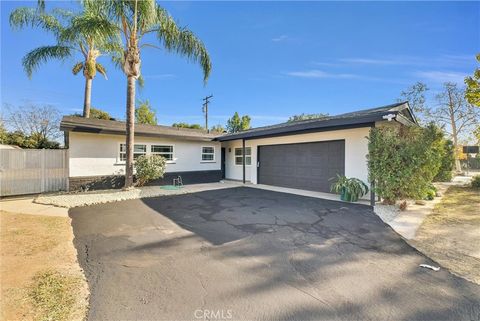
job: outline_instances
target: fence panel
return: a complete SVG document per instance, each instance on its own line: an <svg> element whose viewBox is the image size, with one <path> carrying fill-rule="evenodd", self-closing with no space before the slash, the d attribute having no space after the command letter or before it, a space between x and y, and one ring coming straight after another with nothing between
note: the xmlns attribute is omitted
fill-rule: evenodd
<svg viewBox="0 0 480 321"><path fill-rule="evenodd" d="M60 191L64 190L68 190L68 150L59 149L55 150L11 149L2 149L0 152L0 196L6 196Z"/></svg>

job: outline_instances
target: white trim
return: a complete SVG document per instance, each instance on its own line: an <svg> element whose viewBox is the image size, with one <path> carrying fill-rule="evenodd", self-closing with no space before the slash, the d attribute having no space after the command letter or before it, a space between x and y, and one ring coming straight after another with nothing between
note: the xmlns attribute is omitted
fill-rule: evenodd
<svg viewBox="0 0 480 321"><path fill-rule="evenodd" d="M243 147L235 147L233 153L234 153L233 158L234 156L233 163L234 161L234 166L243 166ZM245 146L245 149L250 149L250 153L249 155L245 155L245 159L246 161L247 157L250 157L250 164L245 164L245 166L251 166L252 162L252 147L250 146ZM236 162L236 158L238 157L242 157L242 164L237 164ZM236 155L236 150L238 149L242 151L242 155Z"/></svg>
<svg viewBox="0 0 480 321"><path fill-rule="evenodd" d="M146 147L146 151L145 155L158 155L161 153L152 153L151 150L151 146L171 146L172 148L172 160L166 160L166 164L175 164L178 159L178 158L175 157L175 144L169 143L157 143L135 142L134 145L145 145ZM120 143L118 143L117 154L117 160L115 164L113 165L125 165L127 161L124 161L120 160L121 146L122 145L126 145L125 141Z"/></svg>
<svg viewBox="0 0 480 321"><path fill-rule="evenodd" d="M216 162L215 155L216 151L215 150L215 146L207 145L203 146L201 146L200 152L201 150L200 157L200 162L203 163L214 163ZM204 153L202 149L207 147L208 148L212 148L213 150L213 152L211 153ZM211 160L203 160L203 156L204 154L207 155L212 155L213 157L213 159Z"/></svg>

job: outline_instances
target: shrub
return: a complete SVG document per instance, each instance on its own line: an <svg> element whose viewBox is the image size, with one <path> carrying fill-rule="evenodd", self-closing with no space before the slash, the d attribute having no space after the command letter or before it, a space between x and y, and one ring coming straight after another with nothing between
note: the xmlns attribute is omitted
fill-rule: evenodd
<svg viewBox="0 0 480 321"><path fill-rule="evenodd" d="M396 200L405 198L420 199L424 198L430 188L433 178L437 175L441 165L441 160L438 156L442 151L444 144L443 133L435 126L431 124L424 128L415 126L387 127L371 128L369 139L369 149L368 162L370 181L375 181L375 192L388 204L393 204Z"/></svg>
<svg viewBox="0 0 480 321"><path fill-rule="evenodd" d="M477 175L473 177L471 182L471 186L474 188L480 189L480 175Z"/></svg>
<svg viewBox="0 0 480 321"><path fill-rule="evenodd" d="M336 182L331 185L331 191L341 194L341 200L352 202L356 202L361 197L368 193L368 186L364 182L357 178L348 178L345 176L339 175L337 174Z"/></svg>
<svg viewBox="0 0 480 321"><path fill-rule="evenodd" d="M164 157L156 155L142 155L136 159L134 165L136 172L137 186L142 186L149 181L164 177L163 176L165 171L166 165L166 161Z"/></svg>
<svg viewBox="0 0 480 321"><path fill-rule="evenodd" d="M454 146L451 140L444 140L443 146L439 156L441 160L441 164L439 170L437 174L434 178L434 181L441 182L448 182L452 180L452 176L455 163L455 159Z"/></svg>

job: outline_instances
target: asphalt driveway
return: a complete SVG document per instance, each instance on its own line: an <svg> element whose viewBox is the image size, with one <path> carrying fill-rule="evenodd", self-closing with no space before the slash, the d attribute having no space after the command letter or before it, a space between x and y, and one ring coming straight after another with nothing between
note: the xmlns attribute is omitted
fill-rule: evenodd
<svg viewBox="0 0 480 321"><path fill-rule="evenodd" d="M135 200L70 209L80 263L86 272L91 291L89 320L368 320L480 320L480 287L453 275L444 269L436 272L418 267L420 263L436 264L412 248L378 218L369 207L244 187L239 187L191 194Z"/></svg>

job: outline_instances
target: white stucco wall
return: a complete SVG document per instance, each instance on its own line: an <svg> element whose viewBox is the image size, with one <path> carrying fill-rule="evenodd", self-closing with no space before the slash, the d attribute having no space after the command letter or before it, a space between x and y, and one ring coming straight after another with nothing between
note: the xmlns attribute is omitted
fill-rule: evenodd
<svg viewBox="0 0 480 321"><path fill-rule="evenodd" d="M119 160L119 152L120 144L125 142L125 136L121 135L111 135L88 133L69 132L69 155L70 177L112 175L124 174L125 170L125 164ZM221 170L221 144L218 142L206 142L190 141L145 137L135 136L135 144L147 144L147 153L150 149L150 144L169 145L174 145L174 161L167 163L166 171L171 172L192 171ZM202 162L201 157L202 147L211 146L215 148L215 158L213 162Z"/></svg>
<svg viewBox="0 0 480 321"><path fill-rule="evenodd" d="M370 128L366 127L364 128L359 128L294 135L250 140L246 140L246 147L252 147L252 166L246 166L246 180L256 184L257 182L257 172L256 168L257 162L257 146L266 145L286 144L335 140L345 139L345 175L348 177L355 177L360 179L365 182L368 182L368 172L366 155L368 154L368 142L367 138ZM226 179L242 180L242 165L235 165L234 156L234 148L242 146L242 140L234 140L236 141L224 142L221 146L226 148ZM231 152L227 149L231 147Z"/></svg>

